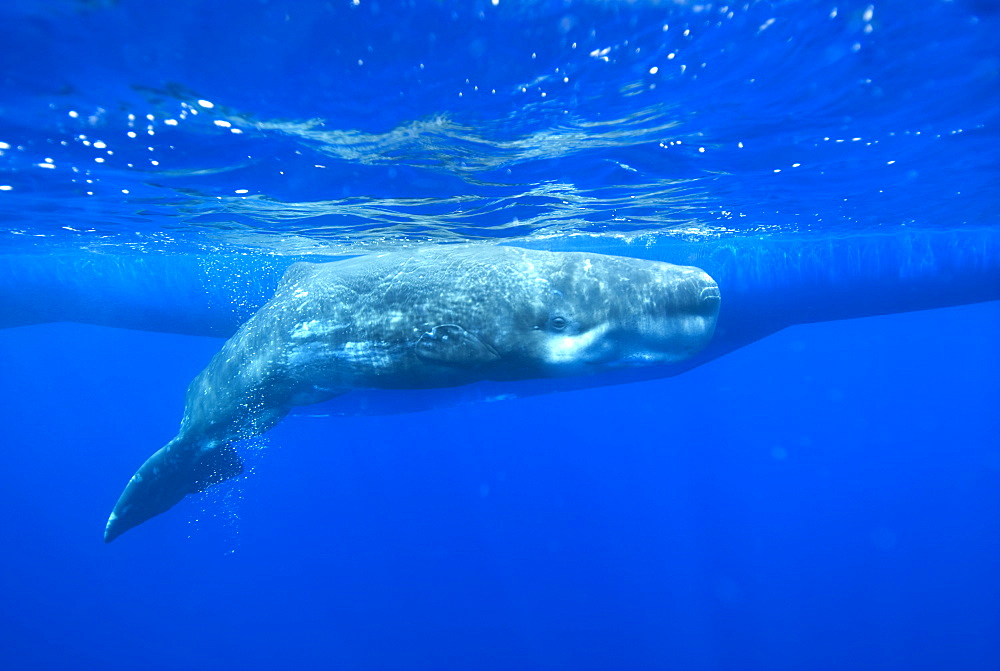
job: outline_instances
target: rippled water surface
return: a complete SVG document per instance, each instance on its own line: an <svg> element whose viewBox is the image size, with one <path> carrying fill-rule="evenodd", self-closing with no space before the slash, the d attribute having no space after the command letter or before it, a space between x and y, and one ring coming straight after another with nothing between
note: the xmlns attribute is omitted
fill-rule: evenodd
<svg viewBox="0 0 1000 671"><path fill-rule="evenodd" d="M387 3L17 2L4 5L0 70L6 90L0 103L2 244L253 246L281 250L419 240L513 238L570 231L689 234L814 231L822 234L880 227L989 225L997 208L998 16L988 3L772 3Z"/></svg>

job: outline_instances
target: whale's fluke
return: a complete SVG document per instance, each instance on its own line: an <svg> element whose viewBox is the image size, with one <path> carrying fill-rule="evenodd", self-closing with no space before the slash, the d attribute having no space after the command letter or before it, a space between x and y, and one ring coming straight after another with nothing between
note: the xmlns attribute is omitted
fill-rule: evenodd
<svg viewBox="0 0 1000 671"><path fill-rule="evenodd" d="M195 445L175 439L152 455L139 469L130 480L109 518L104 535L105 542L110 542L126 531L167 510L189 494L203 491L209 487L241 474L243 470L242 461L232 446L225 445L204 450Z"/></svg>

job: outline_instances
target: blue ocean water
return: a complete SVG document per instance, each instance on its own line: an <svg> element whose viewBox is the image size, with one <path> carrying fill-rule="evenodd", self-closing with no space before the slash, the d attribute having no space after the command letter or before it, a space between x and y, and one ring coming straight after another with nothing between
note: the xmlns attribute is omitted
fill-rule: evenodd
<svg viewBox="0 0 1000 671"><path fill-rule="evenodd" d="M177 430L186 386L219 347L219 339L63 322L27 324L0 330L0 419L4 427L0 498L8 538L0 558L0 667L14 669L996 669L1000 664L1000 388L999 305L995 302L792 327L675 378L408 414L289 418L248 452L253 474L183 503L107 547L100 540L103 523L130 473ZM578 233L623 240L780 238L795 241L914 231L997 230L1000 201L1000 9L992 2L754 2L742 4L633 2L184 2L11 0L0 7L0 252L160 256L348 254L436 242L499 240L537 244ZM0 292L43 303L81 286L26 283Z"/></svg>

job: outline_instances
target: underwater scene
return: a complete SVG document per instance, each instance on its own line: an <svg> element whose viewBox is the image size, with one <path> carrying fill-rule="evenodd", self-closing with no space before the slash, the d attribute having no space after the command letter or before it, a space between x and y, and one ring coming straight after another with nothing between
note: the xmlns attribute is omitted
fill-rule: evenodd
<svg viewBox="0 0 1000 671"><path fill-rule="evenodd" d="M989 0L772 2L428 0L6 0L0 7L0 505L6 525L0 563L0 669L588 671L998 670L1000 662L1000 5Z"/></svg>

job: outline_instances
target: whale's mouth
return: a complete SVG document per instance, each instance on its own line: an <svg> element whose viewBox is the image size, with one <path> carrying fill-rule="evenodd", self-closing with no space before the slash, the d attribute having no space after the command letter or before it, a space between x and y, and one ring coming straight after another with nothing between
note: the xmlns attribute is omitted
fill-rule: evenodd
<svg viewBox="0 0 1000 671"><path fill-rule="evenodd" d="M614 362L611 363L612 366L628 367L645 366L672 362L684 357L669 356L662 352L646 351L640 352L632 352L622 356Z"/></svg>
<svg viewBox="0 0 1000 671"><path fill-rule="evenodd" d="M676 350L666 351L654 349L635 349L624 352L600 362L592 362L596 367L611 369L644 367L676 363L686 360L695 354L701 347L695 348L686 348L682 350Z"/></svg>

